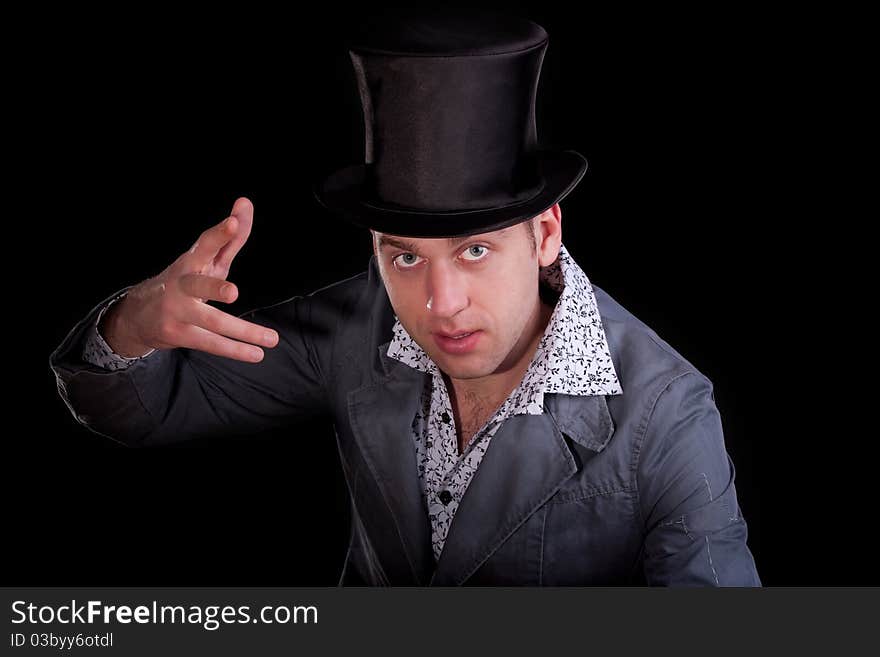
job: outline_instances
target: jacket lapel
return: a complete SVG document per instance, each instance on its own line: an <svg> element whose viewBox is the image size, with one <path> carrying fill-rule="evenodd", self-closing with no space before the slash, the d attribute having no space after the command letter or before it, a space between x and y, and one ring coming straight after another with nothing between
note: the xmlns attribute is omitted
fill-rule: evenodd
<svg viewBox="0 0 880 657"><path fill-rule="evenodd" d="M429 375L386 356L389 342L379 347L380 359L386 374L378 382L351 392L349 396L349 417L354 437L372 476L382 493L381 500L362 496L355 500L360 510L368 507L366 515L373 521L366 524L373 546L392 583L410 582L421 585L427 583L434 566L429 518L423 502L411 429L411 423L417 411L421 392Z"/></svg>
<svg viewBox="0 0 880 657"><path fill-rule="evenodd" d="M538 415L516 415L503 422L494 436L462 499L451 524L436 570L430 584L434 586L462 585L496 550L578 470L578 461L565 440L564 435L594 452L602 451L615 430L604 396L575 396L549 393L545 398L545 413Z"/></svg>

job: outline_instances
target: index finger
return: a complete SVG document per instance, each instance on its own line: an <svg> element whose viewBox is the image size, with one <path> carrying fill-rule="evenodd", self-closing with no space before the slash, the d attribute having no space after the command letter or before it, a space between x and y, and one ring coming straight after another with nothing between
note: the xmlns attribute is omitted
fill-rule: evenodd
<svg viewBox="0 0 880 657"><path fill-rule="evenodd" d="M237 219L233 214L223 221L204 231L185 256L195 270L203 272L211 265L219 251L235 236L237 229Z"/></svg>
<svg viewBox="0 0 880 657"><path fill-rule="evenodd" d="M253 219L253 205L247 198L241 197L235 202L231 214L237 218L237 228L233 238L222 247L215 258L215 265L223 271L225 277L227 275L233 259L247 240L251 231Z"/></svg>

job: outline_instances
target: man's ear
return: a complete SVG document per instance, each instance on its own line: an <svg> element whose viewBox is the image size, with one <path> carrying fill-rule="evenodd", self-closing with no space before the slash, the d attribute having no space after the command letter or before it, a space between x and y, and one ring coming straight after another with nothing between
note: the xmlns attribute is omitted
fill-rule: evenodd
<svg viewBox="0 0 880 657"><path fill-rule="evenodd" d="M562 215L560 205L556 203L538 216L536 229L538 246L537 252L539 265L543 267L551 264L557 259L561 243L561 221Z"/></svg>

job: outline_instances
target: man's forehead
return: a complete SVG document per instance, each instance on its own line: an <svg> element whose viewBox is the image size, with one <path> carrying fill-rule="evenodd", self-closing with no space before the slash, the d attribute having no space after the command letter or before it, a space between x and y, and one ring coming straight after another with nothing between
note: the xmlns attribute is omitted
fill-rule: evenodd
<svg viewBox="0 0 880 657"><path fill-rule="evenodd" d="M458 237L438 238L417 238L394 235L373 230L371 231L380 248L386 245L401 248L413 248L420 244L443 242L450 246L455 246L467 240L492 239L502 239L508 237L514 228L512 225L495 231Z"/></svg>

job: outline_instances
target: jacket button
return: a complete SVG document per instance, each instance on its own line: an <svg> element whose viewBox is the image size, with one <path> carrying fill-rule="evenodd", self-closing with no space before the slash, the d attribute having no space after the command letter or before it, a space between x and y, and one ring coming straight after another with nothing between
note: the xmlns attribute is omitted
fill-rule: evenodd
<svg viewBox="0 0 880 657"><path fill-rule="evenodd" d="M440 501L446 506L452 499L452 495L449 490L444 490L440 492L439 497Z"/></svg>

